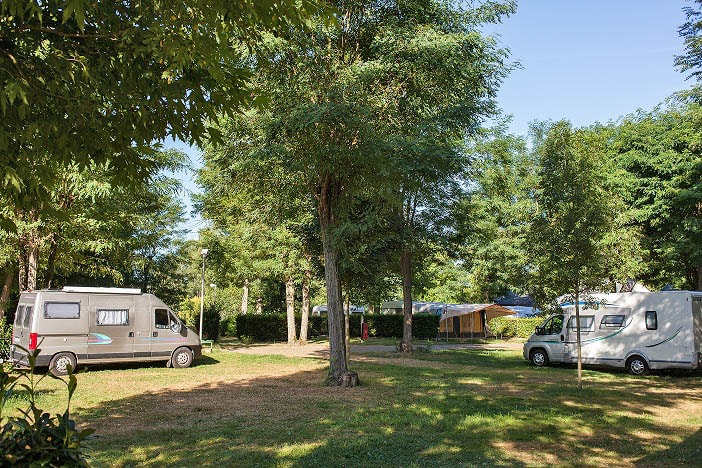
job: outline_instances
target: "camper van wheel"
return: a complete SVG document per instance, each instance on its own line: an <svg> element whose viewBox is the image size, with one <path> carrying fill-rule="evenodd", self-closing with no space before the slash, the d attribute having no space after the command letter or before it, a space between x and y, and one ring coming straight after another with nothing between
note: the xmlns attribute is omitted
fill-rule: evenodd
<svg viewBox="0 0 702 468"><path fill-rule="evenodd" d="M193 355L191 350L187 348L178 348L174 353L171 360L173 368L185 368L189 367L192 363L193 359Z"/></svg>
<svg viewBox="0 0 702 468"><path fill-rule="evenodd" d="M76 367L76 360L74 355L70 353L58 353L52 357L49 367L51 373L56 376L63 376L68 374L68 370L69 366L74 371Z"/></svg>
<svg viewBox="0 0 702 468"><path fill-rule="evenodd" d="M626 368L631 375L647 375L649 371L648 365L643 357L637 356L633 356L627 360L626 364Z"/></svg>
<svg viewBox="0 0 702 468"><path fill-rule="evenodd" d="M547 355L545 351L541 349L536 349L531 352L531 360L533 364L539 367L544 367L542 366L548 365L549 360Z"/></svg>

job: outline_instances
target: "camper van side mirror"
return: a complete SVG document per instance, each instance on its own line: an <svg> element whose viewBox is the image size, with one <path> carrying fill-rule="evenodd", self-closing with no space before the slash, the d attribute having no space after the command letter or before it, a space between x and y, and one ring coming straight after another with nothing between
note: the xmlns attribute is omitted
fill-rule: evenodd
<svg viewBox="0 0 702 468"><path fill-rule="evenodd" d="M535 329L535 334L538 335L544 335L544 328L541 326L537 326Z"/></svg>

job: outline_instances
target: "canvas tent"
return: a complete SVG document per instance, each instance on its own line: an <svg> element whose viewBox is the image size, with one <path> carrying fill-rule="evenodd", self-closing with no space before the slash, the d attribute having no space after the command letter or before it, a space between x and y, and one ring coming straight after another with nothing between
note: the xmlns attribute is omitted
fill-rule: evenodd
<svg viewBox="0 0 702 468"><path fill-rule="evenodd" d="M440 319L440 332L441 336L457 338L458 337L488 336L490 333L487 325L491 319L496 317L513 315L515 312L505 307L495 304L454 304L452 305L447 305L445 310Z"/></svg>

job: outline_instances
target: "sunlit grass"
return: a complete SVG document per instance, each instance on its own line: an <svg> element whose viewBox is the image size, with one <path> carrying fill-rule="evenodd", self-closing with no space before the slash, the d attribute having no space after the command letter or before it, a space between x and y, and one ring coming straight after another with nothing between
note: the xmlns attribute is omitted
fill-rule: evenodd
<svg viewBox="0 0 702 468"><path fill-rule="evenodd" d="M363 385L349 390L323 387L327 363L321 359L236 354L217 349L189 369L167 369L161 365L92 367L81 374L73 408L79 423L96 429L98 437L91 444L96 464L122 466L413 466L608 465L622 466L645 465L695 466L702 457L702 378L698 375L656 375L636 379L620 372L585 370L585 388L578 391L572 367L535 368L524 361L518 351L438 351L399 355L395 353L366 354L351 362ZM63 393L54 381L45 381L40 403L53 412L62 411ZM10 407L22 406L22 395L12 400Z"/></svg>

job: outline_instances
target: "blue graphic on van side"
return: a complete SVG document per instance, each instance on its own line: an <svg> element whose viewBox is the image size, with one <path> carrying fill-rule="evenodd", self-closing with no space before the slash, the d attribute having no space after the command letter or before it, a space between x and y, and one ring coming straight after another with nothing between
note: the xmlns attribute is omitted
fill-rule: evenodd
<svg viewBox="0 0 702 468"><path fill-rule="evenodd" d="M109 336L102 334L95 333L91 333L88 338L88 344L104 345L111 344L112 340Z"/></svg>

